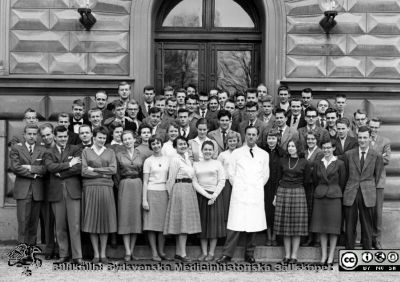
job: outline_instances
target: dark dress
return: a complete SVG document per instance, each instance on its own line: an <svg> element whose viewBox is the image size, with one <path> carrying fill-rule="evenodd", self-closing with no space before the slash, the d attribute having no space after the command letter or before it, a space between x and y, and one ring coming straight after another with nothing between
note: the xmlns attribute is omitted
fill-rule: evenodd
<svg viewBox="0 0 400 282"><path fill-rule="evenodd" d="M340 160L336 160L329 164L327 169L321 159L320 161L316 163L313 175L313 181L316 185L314 196L314 204L310 229L310 232L330 234L335 234L339 235L341 231L342 213L342 192L344 189L346 181L346 172L344 162Z"/></svg>
<svg viewBox="0 0 400 282"><path fill-rule="evenodd" d="M308 235L308 216L307 205L304 187L304 183L308 183L310 176L310 168L308 162L303 158L289 158L285 157L280 160L278 173L280 181L277 191L274 224L274 230L276 235L291 236L304 236Z"/></svg>
<svg viewBox="0 0 400 282"><path fill-rule="evenodd" d="M279 164L280 160L284 155L284 150L277 145L272 151L268 146L266 150L269 154L269 160L270 176L267 183L264 187L265 203L265 208L267 223L268 228L274 228L275 205L274 207L273 202L279 183L279 166L276 164Z"/></svg>

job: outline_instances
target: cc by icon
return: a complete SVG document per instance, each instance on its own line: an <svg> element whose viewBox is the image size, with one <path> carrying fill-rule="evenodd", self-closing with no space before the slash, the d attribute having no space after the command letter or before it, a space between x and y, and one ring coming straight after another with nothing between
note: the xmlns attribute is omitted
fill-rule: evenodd
<svg viewBox="0 0 400 282"><path fill-rule="evenodd" d="M340 262L341 262L341 266L346 269L352 269L356 267L358 262L358 259L356 254L352 252L346 252L342 254Z"/></svg>

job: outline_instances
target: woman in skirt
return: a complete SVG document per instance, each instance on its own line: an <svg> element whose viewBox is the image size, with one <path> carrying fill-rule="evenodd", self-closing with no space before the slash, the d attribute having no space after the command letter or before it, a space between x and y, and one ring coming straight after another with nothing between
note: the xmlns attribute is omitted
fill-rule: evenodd
<svg viewBox="0 0 400 282"><path fill-rule="evenodd" d="M274 198L275 197L279 182L278 176L279 166L280 160L284 155L284 151L278 144L280 136L279 131L275 129L271 129L267 134L267 147L263 148L269 153L269 160L270 176L267 183L264 187L265 197L265 210L267 222L267 237L266 246L277 246L276 235L273 229L274 228L274 224L275 208L273 204Z"/></svg>
<svg viewBox="0 0 400 282"><path fill-rule="evenodd" d="M125 252L124 261L136 260L137 258L133 254L137 236L137 234L142 233L142 186L142 174L144 158L134 147L135 141L135 134L131 131L124 131L121 136L123 141L124 149L119 151L117 154L119 189L118 190L118 234L121 234L124 242Z"/></svg>
<svg viewBox="0 0 400 282"><path fill-rule="evenodd" d="M137 144L136 151L137 149L144 160L146 159L154 153L150 150L149 145L149 140L151 136L152 128L149 124L142 123L139 127L138 131L139 137L136 144Z"/></svg>
<svg viewBox="0 0 400 282"><path fill-rule="evenodd" d="M83 149L82 158L83 194L82 205L82 214L83 218L82 231L90 233L90 237L94 252L93 264L100 261L103 263L109 263L106 254L106 249L108 234L113 233L117 231L117 226L116 211L113 190L113 184L112 175L116 174L117 170L117 164L115 154L113 150L104 147L108 133L105 127L101 126L93 130L93 138L94 146ZM98 243L100 237L100 251Z"/></svg>
<svg viewBox="0 0 400 282"><path fill-rule="evenodd" d="M166 189L166 184L168 176L169 162L169 158L161 154L162 141L159 136L153 135L149 140L149 145L154 154L144 161L143 172L143 200L142 204L144 209L143 214L143 230L148 231L148 237L152 253L152 260L156 261L169 260L164 251L164 244L165 240L163 235L165 216L168 204L168 193ZM156 235L157 233L158 249L157 251Z"/></svg>
<svg viewBox="0 0 400 282"><path fill-rule="evenodd" d="M169 201L165 219L164 232L165 235L171 234L176 235L176 252L175 259L185 262L189 262L192 260L186 256L186 248L187 234L201 233L200 217L197 199L196 192L192 184L192 179L194 175L194 171L191 163L187 156L188 144L187 139L179 135L172 144L177 151L178 155L171 160L169 171L168 180L166 185L169 196Z"/></svg>
<svg viewBox="0 0 400 282"><path fill-rule="evenodd" d="M313 181L316 185L314 196L314 205L311 224L311 231L320 234L321 244L321 251L322 255L321 260L321 264L328 265L332 265L338 236L341 230L342 212L342 192L344 189L346 181L346 171L344 163L332 154L335 150L335 144L330 140L322 143L322 148L324 153L324 157L316 163L313 173ZM328 235L330 244L329 257L327 254Z"/></svg>
<svg viewBox="0 0 400 282"><path fill-rule="evenodd" d="M308 222L307 205L304 187L304 183L308 183L310 178L310 170L308 162L304 159L304 155L301 150L302 146L299 141L289 140L287 149L288 157L280 159L279 172L279 185L275 200L276 205L274 223L274 230L277 235L282 235L284 240L285 256L281 263L297 263L297 254L301 236L306 236L308 233Z"/></svg>
<svg viewBox="0 0 400 282"><path fill-rule="evenodd" d="M228 148L228 150L222 152L218 157L218 160L223 164L226 179L225 181L225 185L222 191L222 196L224 207L224 215L225 227L227 224L228 217L229 211L230 201L232 190L232 186L227 176L228 174L228 168L230 163L231 157L232 152L237 148L240 143L239 137L238 133L231 131L229 131L226 136L226 145Z"/></svg>
<svg viewBox="0 0 400 282"><path fill-rule="evenodd" d="M202 153L204 160L194 163L194 168L195 174L193 180L193 185L198 193L198 199L200 212L201 230L200 237L202 253L198 260L201 261L210 261L214 260L215 249L218 238L222 238L226 236L226 227L224 217L224 211L223 200L221 196L219 196L225 184L225 173L222 164L218 161L212 159L215 150L214 143L210 141L204 141L201 148ZM208 244L208 239L210 242L210 247L209 252L207 252Z"/></svg>

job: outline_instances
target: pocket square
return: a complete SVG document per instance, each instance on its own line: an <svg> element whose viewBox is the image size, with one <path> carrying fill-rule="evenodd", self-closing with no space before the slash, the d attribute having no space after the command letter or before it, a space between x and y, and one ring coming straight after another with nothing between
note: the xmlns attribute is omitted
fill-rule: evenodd
<svg viewBox="0 0 400 282"><path fill-rule="evenodd" d="M41 157L40 159L36 159L36 161L42 161Z"/></svg>

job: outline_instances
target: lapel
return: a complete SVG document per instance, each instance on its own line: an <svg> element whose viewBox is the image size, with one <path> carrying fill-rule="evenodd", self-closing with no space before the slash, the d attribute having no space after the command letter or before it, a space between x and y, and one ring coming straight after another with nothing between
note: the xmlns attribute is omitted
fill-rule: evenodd
<svg viewBox="0 0 400 282"><path fill-rule="evenodd" d="M338 161L333 161L335 162L330 163L325 171L326 175L325 175L326 177L327 182L328 180L328 175L331 175L329 174L336 170L337 162Z"/></svg>
<svg viewBox="0 0 400 282"><path fill-rule="evenodd" d="M287 140L289 137L289 133L290 127L288 126L287 125L284 131L283 131L281 140L281 144L284 144Z"/></svg>
<svg viewBox="0 0 400 282"><path fill-rule="evenodd" d="M325 166L322 160L322 158L319 162L319 168L323 177L324 178L326 182L328 182L328 178L327 176L328 174L328 170L332 164L332 163L328 165L328 168L325 168Z"/></svg>
<svg viewBox="0 0 400 282"><path fill-rule="evenodd" d="M360 161L359 151L358 148L356 148L353 153L353 161L354 161L359 173L361 174Z"/></svg>
<svg viewBox="0 0 400 282"><path fill-rule="evenodd" d="M220 147L224 148L224 146L222 136L222 132L220 128L218 128L214 133L214 139Z"/></svg>
<svg viewBox="0 0 400 282"><path fill-rule="evenodd" d="M37 143L36 142L33 152L31 159L33 163L37 158L41 150L40 149Z"/></svg>
<svg viewBox="0 0 400 282"><path fill-rule="evenodd" d="M366 154L364 162L364 166L362 171L365 171L369 164L373 163L372 162L373 157L372 156L372 150L374 150L370 147L367 154Z"/></svg>
<svg viewBox="0 0 400 282"><path fill-rule="evenodd" d="M28 160L31 160L31 157L28 149L25 144L25 143L26 142L22 143L22 146L21 150L22 152Z"/></svg>

